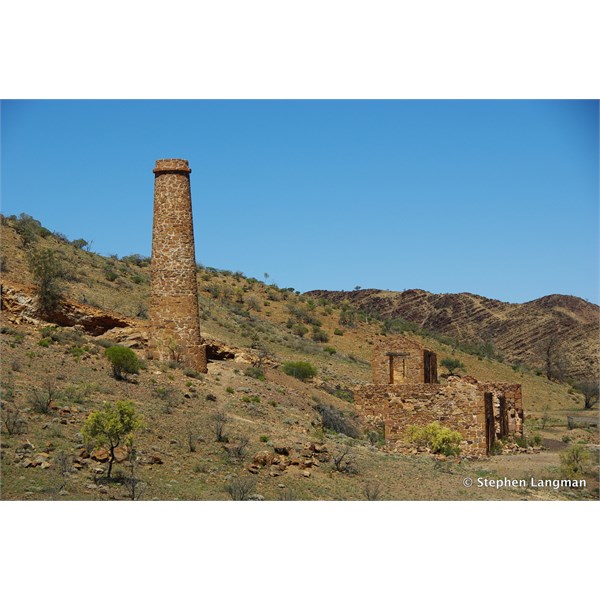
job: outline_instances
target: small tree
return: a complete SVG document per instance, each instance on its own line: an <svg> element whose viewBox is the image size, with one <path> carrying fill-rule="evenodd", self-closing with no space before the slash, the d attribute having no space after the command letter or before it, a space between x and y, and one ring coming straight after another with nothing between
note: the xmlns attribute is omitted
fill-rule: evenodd
<svg viewBox="0 0 600 600"><path fill-rule="evenodd" d="M104 447L108 449L110 454L108 476L110 478L115 456L114 451L120 444L125 443L131 447L133 439L133 434L141 425L141 421L135 410L134 404L130 401L118 401L114 403L106 403L102 409L91 413L86 420L82 429L83 438L86 443L93 444L95 448Z"/></svg>
<svg viewBox="0 0 600 600"><path fill-rule="evenodd" d="M86 248L89 244L88 241L82 238L79 238L70 242L72 246L73 246L78 249L82 249Z"/></svg>
<svg viewBox="0 0 600 600"><path fill-rule="evenodd" d="M575 479L584 476L593 465L593 458L590 452L585 448L579 444L575 444L559 455L561 464L561 473L563 476Z"/></svg>
<svg viewBox="0 0 600 600"><path fill-rule="evenodd" d="M55 252L49 249L42 249L30 253L28 258L30 267L37 289L40 306L43 312L48 312L54 309L62 298L62 292L59 285L60 280L64 279L65 273L62 265Z"/></svg>
<svg viewBox="0 0 600 600"><path fill-rule="evenodd" d="M224 411L216 411L211 417L214 432L215 436L217 442L226 442L227 438L224 433L226 425L229 421L228 417Z"/></svg>
<svg viewBox="0 0 600 600"><path fill-rule="evenodd" d="M109 361L110 361L115 379L120 380L125 379L127 374L139 374L140 362L134 351L125 347L116 345L105 349L105 354Z"/></svg>
<svg viewBox="0 0 600 600"><path fill-rule="evenodd" d="M453 358L444 358L440 364L447 369L450 375L454 375L458 371L465 371L465 366L460 360Z"/></svg>
<svg viewBox="0 0 600 600"><path fill-rule="evenodd" d="M581 392L584 398L584 409L589 410L593 408L599 401L599 389L598 382L594 381L584 381L576 384L575 388L580 392Z"/></svg>

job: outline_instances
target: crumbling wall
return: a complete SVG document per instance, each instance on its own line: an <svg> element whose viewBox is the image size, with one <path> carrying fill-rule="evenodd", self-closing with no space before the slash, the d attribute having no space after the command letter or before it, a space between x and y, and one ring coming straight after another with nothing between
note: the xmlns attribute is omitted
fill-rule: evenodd
<svg viewBox="0 0 600 600"><path fill-rule="evenodd" d="M435 354L427 349L416 340L407 336L399 336L379 342L374 348L372 358L373 383L377 385L392 384L396 385L401 384L437 383L437 358Z"/></svg>
<svg viewBox="0 0 600 600"><path fill-rule="evenodd" d="M456 378L450 378L448 385L435 384L373 385L362 386L355 390L355 405L366 421L374 427L384 424L386 442L397 447L410 446L405 438L407 428L411 425L423 426L436 421L449 428L460 433L463 439L461 453L468 455L482 455L486 454L485 413L482 395L476 385Z"/></svg>
<svg viewBox="0 0 600 600"><path fill-rule="evenodd" d="M481 394L490 393L492 397L496 437L501 439L507 436L523 436L523 430L524 414L522 400L522 389L520 384L516 384L497 382L476 382L477 387Z"/></svg>
<svg viewBox="0 0 600 600"><path fill-rule="evenodd" d="M444 426L460 433L463 439L461 453L468 456L482 456L488 453L494 440L514 436L523 436L523 415L521 386L517 384L490 382L479 382L471 377L449 377L447 384L366 385L358 387L354 393L356 408L370 426L377 428L383 426L387 443L398 448L409 447L406 437L406 429L411 425L424 426L436 421ZM493 409L493 427L495 434L490 437L486 430L485 393L491 394Z"/></svg>

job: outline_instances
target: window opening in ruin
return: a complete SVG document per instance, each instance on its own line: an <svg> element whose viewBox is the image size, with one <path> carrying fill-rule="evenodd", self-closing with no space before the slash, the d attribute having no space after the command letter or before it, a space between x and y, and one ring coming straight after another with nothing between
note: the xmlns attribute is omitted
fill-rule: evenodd
<svg viewBox="0 0 600 600"><path fill-rule="evenodd" d="M397 384L404 383L406 380L407 371L406 358L410 355L406 353L387 352L387 355L389 359L389 384Z"/></svg>
<svg viewBox="0 0 600 600"><path fill-rule="evenodd" d="M500 433L499 437L503 438L507 437L509 432L508 421L508 414L506 405L506 401L504 396L500 396L499 399L500 426Z"/></svg>

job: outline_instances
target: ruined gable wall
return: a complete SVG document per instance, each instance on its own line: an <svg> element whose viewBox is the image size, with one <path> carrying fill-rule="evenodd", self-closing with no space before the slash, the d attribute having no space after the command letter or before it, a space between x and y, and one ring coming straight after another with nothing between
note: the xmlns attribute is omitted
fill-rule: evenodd
<svg viewBox="0 0 600 600"><path fill-rule="evenodd" d="M379 385L390 384L390 372L388 352L405 353L409 355L405 360L406 372L404 383L424 383L424 363L423 356L424 348L421 344L407 336L398 336L394 338L390 338L378 343L373 352L372 359L372 371L373 383ZM393 383L400 383L396 381Z"/></svg>

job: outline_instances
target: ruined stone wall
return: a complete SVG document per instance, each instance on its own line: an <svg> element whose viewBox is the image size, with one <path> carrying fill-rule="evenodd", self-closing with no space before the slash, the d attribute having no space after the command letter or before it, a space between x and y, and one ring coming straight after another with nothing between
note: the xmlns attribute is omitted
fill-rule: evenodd
<svg viewBox="0 0 600 600"><path fill-rule="evenodd" d="M425 363L424 358L426 350L419 342L407 336L404 335L386 339L375 346L372 357L373 384L381 385L390 383L390 354L393 361L394 379L393 384L425 383ZM437 369L433 368L434 374L432 383L437 380ZM434 353L430 353L433 357L434 363L437 360Z"/></svg>
<svg viewBox="0 0 600 600"><path fill-rule="evenodd" d="M495 382L477 382L476 384L482 396L487 392L492 394L495 428L497 437L503 437L504 435L515 436L523 436L523 430L524 414L522 400L522 389L520 384L515 384Z"/></svg>
<svg viewBox="0 0 600 600"><path fill-rule="evenodd" d="M176 360L201 372L206 372L206 352L201 340L196 271L190 184L190 169L187 160L175 159L156 160L155 176L154 207L151 272L152 276L150 305L149 309L150 329L148 357L160 360Z"/></svg>
<svg viewBox="0 0 600 600"><path fill-rule="evenodd" d="M384 422L386 442L398 447L409 446L405 439L405 429L411 425L423 426L437 421L462 435L463 439L461 453L465 455L486 455L485 412L482 394L476 385L456 380L447 385L435 384L383 385L369 385L358 388L355 392L355 404L368 423L376 427L379 423Z"/></svg>
<svg viewBox="0 0 600 600"><path fill-rule="evenodd" d="M383 424L386 442L395 447L407 447L405 432L410 425L424 426L435 421L461 434L463 438L461 453L465 455L480 456L487 454L486 424L484 393L492 394L494 425L497 439L508 436L522 436L524 415L522 405L521 386L517 384L489 382L481 383L472 378L450 377L447 384L365 385L356 389L354 395L356 408L369 424L376 428Z"/></svg>

